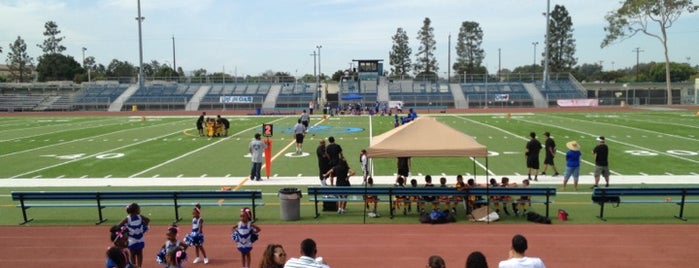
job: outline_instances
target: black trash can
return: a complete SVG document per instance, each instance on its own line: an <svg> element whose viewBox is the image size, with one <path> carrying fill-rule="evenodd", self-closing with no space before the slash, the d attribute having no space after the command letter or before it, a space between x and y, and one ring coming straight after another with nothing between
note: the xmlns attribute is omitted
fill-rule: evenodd
<svg viewBox="0 0 699 268"><path fill-rule="evenodd" d="M302 195L301 189L296 188L281 188L278 193L280 204L280 215L282 220L291 221L300 219L300 202Z"/></svg>

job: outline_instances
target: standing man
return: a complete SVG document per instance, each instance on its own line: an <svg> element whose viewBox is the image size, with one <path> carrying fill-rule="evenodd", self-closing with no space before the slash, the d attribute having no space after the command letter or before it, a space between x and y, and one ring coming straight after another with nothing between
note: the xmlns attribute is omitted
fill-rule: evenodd
<svg viewBox="0 0 699 268"><path fill-rule="evenodd" d="M539 157L539 153L542 147L541 143L536 139L536 135L534 132L530 132L530 139L527 143L525 149L526 164L528 169L528 179L532 181L532 170L534 170L534 181L538 181L538 171L540 166Z"/></svg>
<svg viewBox="0 0 699 268"><path fill-rule="evenodd" d="M315 106L314 101L310 101L309 104L309 112L312 116L314 109Z"/></svg>
<svg viewBox="0 0 699 268"><path fill-rule="evenodd" d="M199 136L204 136L203 127L205 119L206 113L207 112L202 112L202 113L198 118L196 122L196 127L198 131Z"/></svg>
<svg viewBox="0 0 699 268"><path fill-rule="evenodd" d="M549 165L551 166L554 172L554 176L558 176L559 174L556 167L554 162L554 158L556 153L556 145L554 140L550 137L550 133L545 131L544 135L546 136L545 145L545 154L544 167L542 172L541 175L546 175L546 171Z"/></svg>
<svg viewBox="0 0 699 268"><path fill-rule="evenodd" d="M300 121L307 129L309 125L310 118L309 114L305 111L307 110L303 110L301 115L300 117Z"/></svg>
<svg viewBox="0 0 699 268"><path fill-rule="evenodd" d="M305 127L303 123L302 125L302 119L298 119L296 124L294 128L294 137L296 141L296 154L299 155L302 153L302 147L304 138L306 131L306 125Z"/></svg>
<svg viewBox="0 0 699 268"><path fill-rule="evenodd" d="M321 185L326 186L327 186L327 184L325 180L326 179L324 174L329 171L331 167L329 164L330 159L328 154L326 151L326 143L324 139L320 139L319 145L316 150L316 154L318 159L319 173L319 178L321 182Z"/></svg>
<svg viewBox="0 0 699 268"><path fill-rule="evenodd" d="M598 187L599 179L601 174L604 178L606 183L605 187L609 187L609 179L610 173L608 165L608 148L605 142L605 136L600 136L597 138L598 144L593 150L593 155L595 155L595 166L594 177L595 183L593 188Z"/></svg>
<svg viewBox="0 0 699 268"><path fill-rule="evenodd" d="M261 181L261 170L263 157L263 151L268 147L265 143L261 141L261 134L257 132L254 136L254 140L249 144L249 152L251 155L252 166L251 167L250 180Z"/></svg>
<svg viewBox="0 0 699 268"><path fill-rule="evenodd" d="M360 153L360 157L359 160L360 160L363 177L363 184L361 185L366 185L369 174L368 163L367 151L364 149L362 149Z"/></svg>
<svg viewBox="0 0 699 268"><path fill-rule="evenodd" d="M334 142L336 141L332 135L328 139L329 144L327 145L326 150L327 153L329 157L329 161L328 163L330 168L337 166L339 164L340 160L343 156L342 155L342 147ZM334 176L329 176L331 185L334 185Z"/></svg>
<svg viewBox="0 0 699 268"><path fill-rule="evenodd" d="M411 158L409 157L398 157L397 160L397 173L399 176L403 176L406 180L406 182L409 178L410 174L411 162Z"/></svg>

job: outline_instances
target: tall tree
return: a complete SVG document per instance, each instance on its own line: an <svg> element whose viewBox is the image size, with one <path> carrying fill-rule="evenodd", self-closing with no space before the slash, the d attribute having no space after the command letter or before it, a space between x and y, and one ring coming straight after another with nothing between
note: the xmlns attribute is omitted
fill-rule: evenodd
<svg viewBox="0 0 699 268"><path fill-rule="evenodd" d="M39 81L70 81L79 82L80 79L76 76L85 73L85 71L80 64L71 56L56 53L54 54L49 54L41 56L36 68Z"/></svg>
<svg viewBox="0 0 699 268"><path fill-rule="evenodd" d="M105 71L107 77L132 77L137 74L136 67L127 61L120 61L114 58L111 63L107 67Z"/></svg>
<svg viewBox="0 0 699 268"><path fill-rule="evenodd" d="M481 65L485 56L484 50L481 47L483 39L483 32L478 23L470 21L464 21L462 24L457 38L456 51L457 56L456 61L451 68L458 74L463 74L467 73L471 74L478 73L486 69L479 68Z"/></svg>
<svg viewBox="0 0 699 268"><path fill-rule="evenodd" d="M396 34L392 37L393 43L392 49L389 53L389 57L391 66L391 76L402 77L408 75L412 67L412 63L410 58L413 50L409 46L409 40L407 34L404 29L399 27L396 32Z"/></svg>
<svg viewBox="0 0 699 268"><path fill-rule="evenodd" d="M577 58L574 57L576 50L575 40L573 37L573 25L571 17L565 7L561 5L556 5L550 16L549 25L550 32L549 45L549 67L552 72L570 72L577 63Z"/></svg>
<svg viewBox="0 0 699 268"><path fill-rule="evenodd" d="M609 12L605 17L609 25L603 29L607 33L601 44L602 48L606 47L618 40L624 40L633 37L639 32L654 38L658 40L663 46L665 61L665 68L667 99L667 104L672 105L670 64L668 48L668 42L667 29L671 28L674 22L685 12L691 13L697 10L698 6L693 4L693 0L625 0L620 8L614 11ZM655 29L650 29L654 26L659 27L659 32Z"/></svg>
<svg viewBox="0 0 699 268"><path fill-rule="evenodd" d="M436 42L434 36L434 30L431 25L431 20L428 18L424 18L423 25L418 32L417 41L418 39L420 45L416 54L417 59L414 67L414 71L417 75L415 76L429 76L428 79L436 79L438 70L437 62L433 52L436 50Z"/></svg>
<svg viewBox="0 0 699 268"><path fill-rule="evenodd" d="M11 78L16 81L21 82L26 82L31 80L31 75L33 62L33 58L28 55L27 50L27 46L23 39L19 35L16 40L9 46L10 50L7 56L6 62L8 66Z"/></svg>
<svg viewBox="0 0 699 268"><path fill-rule="evenodd" d="M61 53L67 49L59 43L65 38L57 36L62 32L58 29L58 25L53 21L49 21L44 24L45 30L43 34L46 38L42 44L37 44L37 46L41 48L44 54L52 54Z"/></svg>

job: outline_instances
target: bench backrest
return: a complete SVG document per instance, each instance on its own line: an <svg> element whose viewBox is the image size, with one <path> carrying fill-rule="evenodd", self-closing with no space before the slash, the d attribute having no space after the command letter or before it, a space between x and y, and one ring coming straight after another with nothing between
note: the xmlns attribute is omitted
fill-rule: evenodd
<svg viewBox="0 0 699 268"><path fill-rule="evenodd" d="M671 187L649 188L620 187L614 187L612 188L595 188L592 195L595 196L671 196L694 195L699 195L699 187Z"/></svg>
<svg viewBox="0 0 699 268"><path fill-rule="evenodd" d="M337 187L308 187L308 192L309 196L320 195L367 195L371 196L376 195L389 195L391 187L362 187L340 186Z"/></svg>
<svg viewBox="0 0 699 268"><path fill-rule="evenodd" d="M400 196L416 195L419 196L440 196L471 195L483 196L488 195L492 196L503 195L541 196L556 196L556 188L542 187L478 187L466 189L461 191L452 187L365 187L309 187L308 190L309 195L342 195L357 194L364 195L366 190L366 195L386 195L388 194Z"/></svg>
<svg viewBox="0 0 699 268"><path fill-rule="evenodd" d="M262 192L258 190L252 191L210 191L202 190L200 191L115 191L99 192L77 191L47 191L25 192L12 192L12 199L16 201L21 200L96 200L143 200L166 199L205 199L228 198L239 198L262 199Z"/></svg>

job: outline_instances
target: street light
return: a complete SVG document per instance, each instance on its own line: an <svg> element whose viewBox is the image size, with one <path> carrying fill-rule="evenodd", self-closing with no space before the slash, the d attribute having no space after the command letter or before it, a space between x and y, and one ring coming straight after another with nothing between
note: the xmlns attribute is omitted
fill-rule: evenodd
<svg viewBox="0 0 699 268"><path fill-rule="evenodd" d="M532 42L533 48L533 66L536 66L536 48L539 43L540 42Z"/></svg>
<svg viewBox="0 0 699 268"><path fill-rule="evenodd" d="M86 67L85 56L85 52L87 49L86 47L82 47L82 56L83 68L87 69L88 77L88 82L91 82L90 68L88 67Z"/></svg>

